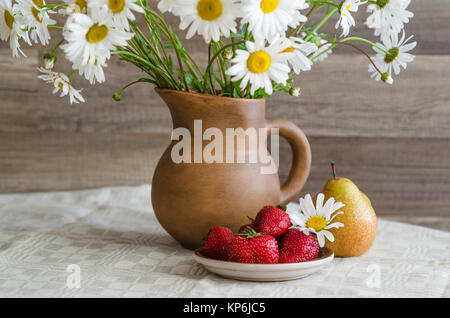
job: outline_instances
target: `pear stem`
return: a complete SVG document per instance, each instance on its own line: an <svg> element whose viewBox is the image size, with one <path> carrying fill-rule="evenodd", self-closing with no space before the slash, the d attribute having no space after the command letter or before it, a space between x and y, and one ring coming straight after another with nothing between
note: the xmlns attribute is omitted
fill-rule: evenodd
<svg viewBox="0 0 450 318"><path fill-rule="evenodd" d="M336 171L335 162L333 162L335 161L331 162L331 166L334 179L337 179Z"/></svg>

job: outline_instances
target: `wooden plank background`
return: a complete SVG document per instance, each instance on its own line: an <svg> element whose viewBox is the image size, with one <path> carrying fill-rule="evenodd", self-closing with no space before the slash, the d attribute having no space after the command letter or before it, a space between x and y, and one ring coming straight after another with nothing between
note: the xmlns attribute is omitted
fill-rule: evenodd
<svg viewBox="0 0 450 318"><path fill-rule="evenodd" d="M416 59L396 80L392 87L369 79L366 59L345 47L336 49L333 55L298 78L303 94L298 98L278 94L267 102L267 117L291 119L303 129L310 140L313 152L313 164L311 176L303 192L318 192L330 176L329 161L337 161L339 175L351 178L372 199L378 215L398 220L450 230L450 31L450 2L446 0L413 0L409 8L416 15L406 28L407 34L414 34L418 44L414 52ZM51 88L37 79L37 67L42 64L42 55L47 51L41 47L25 48L28 58L13 59L5 42L0 43L0 192L50 191L88 188L111 185L132 185L151 182L153 170L159 157L168 143L171 125L169 112L150 85L140 84L129 89L120 103L112 101L111 95L127 83L139 76L139 71L115 59L110 60L106 73L107 83L91 86L81 78L75 78L74 87L85 87L83 94L87 100L86 104L70 105L67 101L51 94ZM195 57L204 63L207 49L200 38L190 42L185 42ZM357 15L357 25L351 33L376 40L363 23L367 14L362 10ZM286 143L282 143L281 176L285 179L290 163L290 151ZM68 65L60 55L57 70L68 71ZM176 18L168 17L174 28L178 23ZM331 21L328 31L336 34Z"/></svg>

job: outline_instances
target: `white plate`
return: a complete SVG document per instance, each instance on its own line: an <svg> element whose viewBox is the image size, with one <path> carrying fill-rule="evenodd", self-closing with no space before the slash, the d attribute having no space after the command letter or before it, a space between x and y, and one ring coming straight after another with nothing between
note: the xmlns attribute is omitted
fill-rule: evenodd
<svg viewBox="0 0 450 318"><path fill-rule="evenodd" d="M201 248L194 251L194 259L205 267L209 271L224 277L239 280L269 282L293 280L308 276L313 273L318 271L333 260L334 254L329 248L321 248L319 251L319 257L312 261L299 263L273 264L248 264L233 262L217 260L205 257L201 252Z"/></svg>

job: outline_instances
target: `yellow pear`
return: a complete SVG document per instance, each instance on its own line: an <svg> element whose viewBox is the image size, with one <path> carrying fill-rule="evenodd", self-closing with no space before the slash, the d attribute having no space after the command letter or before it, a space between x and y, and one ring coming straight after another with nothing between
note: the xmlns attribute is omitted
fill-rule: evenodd
<svg viewBox="0 0 450 318"><path fill-rule="evenodd" d="M358 188L350 179L344 178L337 178L336 175L334 163L332 163L333 174L334 178L330 180L326 183L322 192L325 196L325 201L332 197L338 202L342 202L345 206L339 210L345 213L337 216L332 222L342 222L345 227L330 229L335 239L333 242L326 241L326 246L332 249L337 257L353 257L360 256L366 252L373 244L377 230L377 220L375 212L368 197L362 192Z"/></svg>

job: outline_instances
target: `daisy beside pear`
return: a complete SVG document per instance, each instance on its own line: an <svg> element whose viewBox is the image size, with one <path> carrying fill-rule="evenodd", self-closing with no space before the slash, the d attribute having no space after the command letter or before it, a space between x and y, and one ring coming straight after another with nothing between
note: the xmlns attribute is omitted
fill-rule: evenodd
<svg viewBox="0 0 450 318"><path fill-rule="evenodd" d="M375 212L369 198L362 192L358 188L353 181L347 178L337 177L334 164L332 162L333 177L325 185L321 192L313 199L309 194L300 199L300 211L288 211L293 226L301 229L306 233L312 233L316 236L321 247L327 247L333 250L336 257L355 257L363 255L372 245L375 239L377 231L377 220Z"/></svg>

